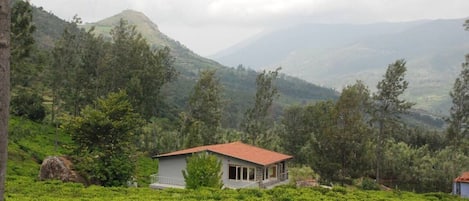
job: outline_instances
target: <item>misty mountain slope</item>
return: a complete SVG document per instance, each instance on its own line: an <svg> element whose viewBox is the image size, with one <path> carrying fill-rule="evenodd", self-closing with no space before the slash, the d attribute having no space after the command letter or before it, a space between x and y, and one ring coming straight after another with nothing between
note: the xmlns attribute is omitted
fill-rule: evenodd
<svg viewBox="0 0 469 201"><path fill-rule="evenodd" d="M308 24L295 26L261 34L247 41L222 51L212 56L212 58L226 65L235 66L241 63L252 67L256 69L262 69L262 66L268 66L277 63L273 60L280 60L295 51L305 49L312 49L319 48L323 49L339 47L349 44L360 39L375 35L399 32L413 25L423 23L422 21L408 23L387 23L363 25L333 24Z"/></svg>
<svg viewBox="0 0 469 201"><path fill-rule="evenodd" d="M233 53L212 57L225 65L233 65L237 61L251 67L260 69L275 66L282 66L284 72L311 82L339 89L359 79L365 81L373 91L377 83L385 72L387 65L401 58L406 59L408 68L407 79L410 85L406 95L408 99L417 103L416 107L440 113L446 113L449 107L449 91L455 78L458 74L465 54L469 52L469 32L464 31L462 25L465 19L455 20L432 20L401 23L382 23L363 25L304 25L268 33L256 40L237 48L224 51Z"/></svg>

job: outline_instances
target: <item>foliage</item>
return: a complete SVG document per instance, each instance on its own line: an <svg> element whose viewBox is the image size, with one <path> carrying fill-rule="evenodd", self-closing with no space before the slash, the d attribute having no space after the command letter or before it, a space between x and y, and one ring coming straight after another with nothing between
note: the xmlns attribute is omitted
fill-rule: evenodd
<svg viewBox="0 0 469 201"><path fill-rule="evenodd" d="M185 119L180 123L183 125L181 129L181 136L185 136L183 138L183 147L186 148L190 148L204 145L204 142L202 137L203 133L206 129L206 127L204 123L200 121L192 119L191 117L184 117L184 115L185 114L181 114L181 117Z"/></svg>
<svg viewBox="0 0 469 201"><path fill-rule="evenodd" d="M336 130L333 134L333 139L329 142L333 147L331 151L335 153L340 158L336 161L342 166L337 174L343 179L347 177L361 177L369 168L367 154L368 149L367 144L372 138L370 129L366 122L366 116L369 116L370 101L369 96L370 93L368 89L361 81L357 81L357 83L353 85L345 87L342 91L341 95L335 106L336 113L334 118L337 125Z"/></svg>
<svg viewBox="0 0 469 201"><path fill-rule="evenodd" d="M137 183L139 187L148 187L150 183L150 175L154 174L158 172L158 160L153 159L147 155L143 154L144 153L139 153L137 156L137 162L135 172L135 178Z"/></svg>
<svg viewBox="0 0 469 201"><path fill-rule="evenodd" d="M57 41L52 52L53 58L53 62L51 72L50 86L53 93L53 108L61 108L60 103L64 103L62 108L75 116L77 116L84 105L91 104L82 101L84 97L81 95L84 90L84 83L89 83L94 76L84 76L84 71L82 71L82 66L81 55L82 47L81 34L77 27L77 24L81 23L81 20L75 16L73 21L64 31L61 39ZM83 78L87 78L88 79L80 80Z"/></svg>
<svg viewBox="0 0 469 201"><path fill-rule="evenodd" d="M392 131L399 128L399 114L404 113L414 105L414 104L401 99L400 97L408 87L408 83L404 78L407 69L405 65L407 63L402 59L396 61L388 66L387 70L382 80L378 82L377 88L377 92L373 94L373 117L372 121L378 124L378 134L376 140L377 144L376 145L377 149L376 154L377 161L376 172L376 178L379 183L380 168L382 161L382 152L381 147L383 147L383 142L390 137Z"/></svg>
<svg viewBox="0 0 469 201"><path fill-rule="evenodd" d="M35 41L32 35L36 29L32 22L33 15L32 14L32 7L28 1L15 1L12 7L11 12L11 82L12 88L17 87L15 86L31 87L31 80L33 77L38 75L38 69L34 68L38 65L32 65L31 56L37 51L35 48Z"/></svg>
<svg viewBox="0 0 469 201"><path fill-rule="evenodd" d="M32 22L33 15L32 14L32 7L28 1L15 1L12 8L11 33L12 48L11 53L14 60L18 61L23 58L28 57L33 46L35 41L32 35L36 28Z"/></svg>
<svg viewBox="0 0 469 201"><path fill-rule="evenodd" d="M217 157L208 153L197 153L199 154L194 154L186 159L186 170L183 170L182 172L186 185L186 189L198 189L204 187L221 188L223 185L221 178L222 174L221 169L221 161L219 161Z"/></svg>
<svg viewBox="0 0 469 201"><path fill-rule="evenodd" d="M379 190L379 184L375 181L369 178L364 178L361 183L361 189L366 190Z"/></svg>
<svg viewBox="0 0 469 201"><path fill-rule="evenodd" d="M164 118L152 118L142 129L142 131L137 142L137 146L139 150L146 152L151 155L156 155L160 153L167 153L172 151L176 151L179 147L179 140L178 133L175 128L177 126L168 119Z"/></svg>
<svg viewBox="0 0 469 201"><path fill-rule="evenodd" d="M23 89L16 94L12 95L11 102L11 114L18 116L23 116L29 119L36 121L42 121L45 117L46 113L45 108L43 105L43 100L41 96L36 92Z"/></svg>
<svg viewBox="0 0 469 201"><path fill-rule="evenodd" d="M173 59L168 48L153 50L141 34L136 31L136 27L128 24L125 20L121 19L118 24L110 32L112 39L112 45L109 50L109 64L103 67L102 71L106 72L104 77L104 93L116 91L124 88L129 94L130 99L135 106L137 111L141 113L144 117L149 118L153 116L157 116L159 110L158 105L162 100L159 93L161 88L165 83L169 82L175 78L177 74L173 66Z"/></svg>
<svg viewBox="0 0 469 201"><path fill-rule="evenodd" d="M45 62L43 56L43 52L37 49L33 35L36 29L35 25L33 23L32 7L28 1L14 1L11 10L11 67L11 93L12 91L10 110L12 114L25 117L37 121L41 121L45 116L45 109L42 103L42 94L38 93L41 85L39 81L42 70L42 66Z"/></svg>
<svg viewBox="0 0 469 201"><path fill-rule="evenodd" d="M449 125L447 132L447 139L454 144L458 144L464 138L468 138L469 134L468 135L469 130L468 130L467 126L469 122L469 63L469 55L466 55L466 61L462 64L462 68L459 75L456 79L452 91L450 92L450 96L452 99L452 105L450 111L450 116L448 120Z"/></svg>
<svg viewBox="0 0 469 201"><path fill-rule="evenodd" d="M281 133L279 137L281 138L281 145L286 152L286 153L294 156L293 161L299 164L307 164L308 160L308 153L297 151L303 149L310 142L311 138L312 128L308 127L308 120L306 117L307 113L304 107L298 106L292 106L285 109L283 116L282 123L285 127L284 132Z"/></svg>
<svg viewBox="0 0 469 201"><path fill-rule="evenodd" d="M76 117L69 116L65 118L63 128L72 135L72 138L77 145L74 150L76 162L78 169L88 174L91 180L106 186L112 186L123 185L133 175L135 168L134 158L136 134L144 122L137 113L134 112L125 92L122 91L118 93L111 93L104 99L98 99L95 103L95 107L89 106L85 107L80 116Z"/></svg>
<svg viewBox="0 0 469 201"><path fill-rule="evenodd" d="M280 187L268 190L252 189L242 189L236 190L226 189L200 188L196 190L184 189L168 189L156 191L147 187L141 188L107 187L94 186L86 187L80 184L72 183L63 183L59 181L53 181L37 182L31 178L15 176L9 177L7 182L6 197L8 201L31 201L35 200L52 201L77 201L85 200L92 201L113 200L117 201L138 200L159 200L178 201L201 200L259 200L257 201L270 200L314 201L353 200L351 201L368 200L397 201L405 200L420 201L434 200L435 201L465 200L464 199L445 193L434 193L420 194L402 191L399 195L392 191L372 191L354 190L346 188L334 188L331 190L323 188L302 188Z"/></svg>
<svg viewBox="0 0 469 201"><path fill-rule="evenodd" d="M218 79L215 76L216 71L214 70L201 71L199 79L195 85L192 93L189 99L189 113L192 118L203 123L204 127L202 133L201 131L201 136L203 144L214 144L219 142L219 131L221 124L221 86Z"/></svg>
<svg viewBox="0 0 469 201"><path fill-rule="evenodd" d="M265 141L272 136L268 136L266 132L269 126L267 116L272 105L274 99L278 95L278 91L274 84L275 80L277 79L279 68L274 71L270 71L268 72L264 71L256 77L256 84L257 88L255 98L254 105L248 109L245 113L243 124L243 128L247 136L244 140L254 145L258 145Z"/></svg>
<svg viewBox="0 0 469 201"><path fill-rule="evenodd" d="M159 94L161 87L166 83L174 79L177 74L172 64L172 58L169 53L169 49L153 50L135 29L135 27L129 25L123 20L111 30L112 41L106 42L102 36L97 37L93 34L94 28L88 31L80 30L77 26L80 22L80 18L76 18L64 31L61 39L57 41L53 51L53 68L51 69L52 81L50 85L52 89L56 107L60 108L59 104L63 103L63 109L74 115L78 115L85 105L91 104L94 99L119 90L126 90L132 104L138 112L148 118L158 115L158 106L162 100Z"/></svg>
<svg viewBox="0 0 469 201"><path fill-rule="evenodd" d="M303 166L299 167L290 167L289 170L289 175L290 183L294 184L295 186L298 181L309 180L319 180L320 178L320 176L316 173L308 166Z"/></svg>

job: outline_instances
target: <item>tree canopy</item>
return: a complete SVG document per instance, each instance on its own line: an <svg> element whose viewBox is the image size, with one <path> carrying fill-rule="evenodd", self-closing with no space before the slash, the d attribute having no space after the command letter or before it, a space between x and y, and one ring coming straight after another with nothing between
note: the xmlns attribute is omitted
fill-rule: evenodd
<svg viewBox="0 0 469 201"><path fill-rule="evenodd" d="M136 148L135 143L137 135L144 123L139 114L134 111L126 93L123 91L116 93L111 93L105 98L101 98L96 101L94 106L86 106L78 117L69 116L65 118L63 128L72 135L72 138L76 144L74 151L79 169L87 174L91 182L95 182L107 186L124 185L130 178L133 174L135 169L134 156Z"/></svg>

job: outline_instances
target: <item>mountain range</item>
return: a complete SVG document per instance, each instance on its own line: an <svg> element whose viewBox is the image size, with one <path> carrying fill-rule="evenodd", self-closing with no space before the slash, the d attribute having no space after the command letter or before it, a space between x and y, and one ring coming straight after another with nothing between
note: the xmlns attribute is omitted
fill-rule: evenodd
<svg viewBox="0 0 469 201"><path fill-rule="evenodd" d="M463 30L464 19L454 19L450 20L428 20L394 23L352 24L305 24L267 32L218 53L209 57L225 65L231 66L241 64L257 69L267 69L281 66L284 73L291 75L322 86L332 87L338 90L358 80L363 80L373 92L378 81L382 79L387 66L398 59L406 59L408 71L406 75L409 85L405 98L416 103L416 107L440 114L447 114L450 106L449 92L456 77L459 73L461 64L464 60L464 55L469 52L469 33Z"/></svg>

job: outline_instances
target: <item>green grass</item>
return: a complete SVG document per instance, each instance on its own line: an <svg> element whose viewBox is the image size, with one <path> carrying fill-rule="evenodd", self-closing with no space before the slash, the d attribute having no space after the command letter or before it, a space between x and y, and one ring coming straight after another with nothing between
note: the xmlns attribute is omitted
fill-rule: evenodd
<svg viewBox="0 0 469 201"><path fill-rule="evenodd" d="M12 117L9 121L9 141L8 154L9 156L7 174L10 175L17 175L22 176L37 177L42 160L48 156L56 155L63 155L67 154L72 143L70 136L58 131L56 136L56 131L54 127L44 124L38 123L18 117ZM55 145L55 141L57 141L57 148Z"/></svg>

